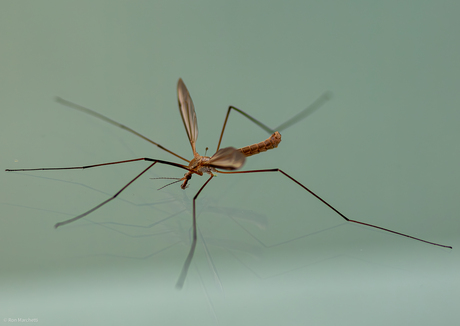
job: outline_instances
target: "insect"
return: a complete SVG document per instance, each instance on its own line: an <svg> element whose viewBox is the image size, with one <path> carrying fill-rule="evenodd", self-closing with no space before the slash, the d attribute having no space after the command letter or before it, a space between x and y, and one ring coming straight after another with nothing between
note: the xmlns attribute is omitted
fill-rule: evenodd
<svg viewBox="0 0 460 326"><path fill-rule="evenodd" d="M227 111L217 148L216 153L209 157L200 155L196 150L196 143L198 135L197 119L193 102L189 93L183 81L179 79L177 85L178 100L180 113L193 153L193 159L188 160L171 151L137 132L96 112L57 97L57 102L91 115L123 129L140 137L167 152L188 163L187 165L151 158L139 158L120 161L73 167L45 168L19 169L7 169L6 171L68 170L75 169L86 169L110 165L142 161L151 162L149 166L130 181L111 197L86 212L67 220L55 224L55 228L74 222L88 215L114 199L129 186L156 164L162 164L176 167L186 171L183 177L177 179L172 183L182 182L181 188L185 190L193 175L202 176L206 173L209 177L193 197L192 240L190 249L175 287L182 288L195 251L197 240L196 207L196 201L201 192L217 173L227 174L260 173L279 172L315 197L331 209L346 221L374 228L437 246L453 249L452 247L428 241L378 226L348 218L310 189L279 168L242 171L235 171L243 166L247 157L276 148L282 140L279 132L271 129L238 108L230 106ZM238 112L272 135L264 141L252 145L237 149L233 147L219 148L231 110ZM281 130L293 124L310 113L325 100L325 95L305 110L276 129Z"/></svg>

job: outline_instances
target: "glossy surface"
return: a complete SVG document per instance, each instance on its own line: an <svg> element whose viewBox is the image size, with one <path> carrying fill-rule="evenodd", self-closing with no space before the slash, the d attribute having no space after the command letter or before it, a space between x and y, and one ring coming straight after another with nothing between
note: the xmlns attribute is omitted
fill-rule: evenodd
<svg viewBox="0 0 460 326"><path fill-rule="evenodd" d="M460 138L459 81L459 5L455 2L278 2L222 2L16 1L0 3L0 34L3 46L0 61L0 167L9 168L85 165L147 156L181 163L185 162L125 131L53 101L56 95L90 108L133 129L190 160L190 145L177 108L176 82L182 76L192 96L200 127L197 152L213 156L229 104L236 106L273 128L291 118L328 90L335 96L303 121L282 132L283 140L277 148L248 158L244 169L280 168L314 190L349 217L453 246L454 250L442 249L363 227L343 223L342 219L281 174L223 175L213 178L198 199L198 241L195 256L182 292L174 288L190 246L191 199L207 179L194 176L184 192L177 184L156 191L169 180L150 180L155 177L183 177L183 171L173 167L155 167L135 183L122 196L80 222L54 230L53 224L79 214L108 198L149 165L140 162L81 171L0 173L0 318L38 318L40 325L126 324L239 325L420 325L455 324L458 320L460 242L458 144ZM241 147L264 140L271 135L235 113L231 114L221 147Z"/></svg>

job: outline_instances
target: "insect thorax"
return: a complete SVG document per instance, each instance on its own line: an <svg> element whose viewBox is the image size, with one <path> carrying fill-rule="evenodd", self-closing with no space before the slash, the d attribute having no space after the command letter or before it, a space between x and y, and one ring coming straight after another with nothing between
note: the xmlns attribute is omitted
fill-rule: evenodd
<svg viewBox="0 0 460 326"><path fill-rule="evenodd" d="M188 167L196 172L200 175L205 174L203 173L214 174L212 173L217 171L212 167L208 165L207 164L211 157L198 155L192 159Z"/></svg>

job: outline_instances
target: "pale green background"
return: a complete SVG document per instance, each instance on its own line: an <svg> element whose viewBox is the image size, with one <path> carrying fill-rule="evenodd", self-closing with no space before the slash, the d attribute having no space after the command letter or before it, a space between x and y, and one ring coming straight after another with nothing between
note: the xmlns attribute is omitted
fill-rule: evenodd
<svg viewBox="0 0 460 326"><path fill-rule="evenodd" d="M178 162L174 157L125 132L53 101L57 95L93 109L131 127L183 156L192 157L178 112L175 87L178 78L182 76L194 99L200 131L197 147L202 155L207 146L213 154L228 105L235 105L273 127L302 110L325 91L333 91L334 98L302 122L282 132L283 140L278 149L249 159L245 169L279 167L320 194L349 217L455 247L450 251L368 228L348 224L281 174L220 175L204 190L198 201L200 236L195 258L182 292L173 288L189 248L188 230L191 224L191 199L206 179L194 177L185 193L176 185L157 191L166 181L148 179L156 176L180 177L184 172L170 167L155 167L110 204L81 221L55 230L53 224L79 214L106 199L147 166L146 162L81 171L0 173L0 315L1 319L36 318L43 325L454 325L460 320L459 161L460 1L63 1L1 1L0 6L0 168L82 165L148 156ZM223 145L240 147L265 139L267 134L235 113L231 117Z"/></svg>

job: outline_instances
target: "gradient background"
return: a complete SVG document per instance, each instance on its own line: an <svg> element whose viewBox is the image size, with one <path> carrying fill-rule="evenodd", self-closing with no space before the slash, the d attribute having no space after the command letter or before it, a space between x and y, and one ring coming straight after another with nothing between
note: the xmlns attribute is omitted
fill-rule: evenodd
<svg viewBox="0 0 460 326"><path fill-rule="evenodd" d="M197 147L202 156L207 146L214 153L227 107L234 104L273 128L302 110L327 90L335 95L320 110L285 131L279 149L250 158L244 169L280 168L308 186L349 217L454 247L443 249L346 222L281 174L220 175L205 188L198 201L199 244L183 290L178 292L174 286L190 246L191 199L206 179L194 176L186 192L176 185L157 191L167 181L148 178L183 176L183 171L168 167L155 167L110 204L78 222L55 230L53 224L84 212L109 197L148 165L141 162L82 171L0 173L0 315L2 322L19 318L37 318L41 325L125 324L184 325L452 325L460 320L459 162L460 2L448 1L348 1L2 1L0 5L0 168L63 167L146 157L180 162L175 157L118 128L54 102L56 95L93 109L136 130L185 157L192 156L177 108L176 81L182 76L194 100L200 131ZM232 113L222 146L242 147L265 139L268 135L243 117Z"/></svg>

